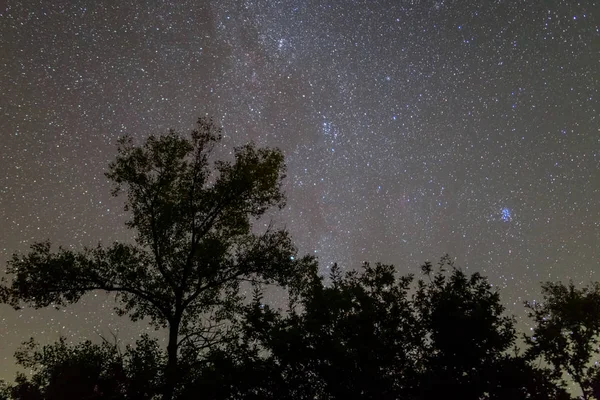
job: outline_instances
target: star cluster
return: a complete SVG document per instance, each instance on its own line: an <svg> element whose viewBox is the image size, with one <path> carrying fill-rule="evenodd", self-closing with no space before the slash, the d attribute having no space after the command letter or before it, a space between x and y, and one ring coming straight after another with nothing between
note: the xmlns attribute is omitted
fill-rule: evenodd
<svg viewBox="0 0 600 400"><path fill-rule="evenodd" d="M132 238L124 226L121 200L109 197L110 185L102 174L116 153L116 139L127 132L139 140L172 127L186 132L200 115L211 115L225 128L224 151L249 140L283 149L288 164L287 207L273 217L289 229L301 252L318 255L323 273L336 261L345 269L358 267L363 260L395 263L402 272L417 272L420 264L449 252L465 270L482 272L500 289L510 311L520 313L522 301L539 295L539 281L572 279L578 284L600 279L600 30L597 1L554 0L549 2L449 0L321 0L119 1L77 0L67 2L11 1L0 11L0 224L0 265L4 265L14 251L25 251L32 242L48 238L57 244L74 248ZM15 370L11 357L19 344L30 336L53 342L61 334L74 341L115 330L126 342L148 328L113 314L111 298L99 292L62 311L0 309L0 377L12 378Z"/></svg>

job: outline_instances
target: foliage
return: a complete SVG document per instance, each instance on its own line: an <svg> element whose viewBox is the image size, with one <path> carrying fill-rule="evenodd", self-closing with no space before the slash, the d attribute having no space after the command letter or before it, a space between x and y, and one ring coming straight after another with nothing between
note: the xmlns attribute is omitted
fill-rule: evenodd
<svg viewBox="0 0 600 400"><path fill-rule="evenodd" d="M120 139L116 158L105 176L114 183L113 195L126 194L125 207L131 217L125 225L135 232L135 241L74 250L52 247L49 241L34 243L27 254L16 254L8 261L8 278L2 278L0 301L14 306L61 307L79 301L88 291L100 290L116 294L116 311L135 321L146 318L157 329L167 329L168 343L165 351L146 335L122 354L116 344L84 342L71 347L64 339L41 348L31 339L15 354L19 364L34 372L29 378L20 373L14 385L0 385L0 399L27 400L81 399L190 400L200 396L212 399L393 399L430 400L442 398L478 399L570 399L560 378L566 372L580 385L585 399L600 398L600 368L590 364L597 353L600 324L600 283L581 290L555 282L544 285L544 303L527 305L536 324L524 355L511 354L516 338L513 318L506 316L498 294L481 274L468 275L456 268L446 255L435 269L430 262L422 266L423 277L400 276L392 265L366 263L360 271L343 272L334 265L327 281L318 275L314 257L298 257L287 231L268 226L261 234L252 225L270 209L283 207L286 201L281 189L286 167L280 150L256 147L252 143L233 149L233 160L210 161L213 149L221 141L221 130L210 120L202 117L188 139L173 131L161 136L151 135L138 147L129 136ZM290 302L286 312L264 305L261 286L277 284L288 290ZM245 303L242 285L256 288L249 304ZM533 364L539 358L551 365L549 370Z"/></svg>
<svg viewBox="0 0 600 400"><path fill-rule="evenodd" d="M252 222L273 207L283 207L285 199L281 189L285 168L282 152L276 149L257 148L251 143L234 149L234 161L218 160L211 164L210 157L215 146L221 139L221 131L210 119L200 118L196 128L187 139L173 131L161 136L150 135L142 146L135 145L131 136L119 139L118 155L106 175L115 184L113 195L126 194L125 208L132 216L126 225L136 233L135 243L118 243L75 251L62 248L52 252L50 242L34 243L28 255L15 254L9 262L7 271L13 280L3 279L4 284L0 292L1 299L17 308L24 303L36 307L61 306L78 301L84 294L94 290L113 292L117 295L117 312L134 320L146 318L158 329L168 329L167 362L164 372L164 400L173 398L180 375L178 364L181 348L195 349L196 355L227 340L219 328L232 317L242 298L239 288L241 283L256 281L293 285L302 271L316 271L314 260L309 257L299 258L287 232L269 227L261 234L253 233Z"/></svg>
<svg viewBox="0 0 600 400"><path fill-rule="evenodd" d="M32 339L24 343L16 354L17 363L33 373L29 379L22 373L18 375L15 385L6 389L9 398L17 400L40 399L48 400L71 399L91 399L100 400L117 399L150 400L156 398L161 389L161 368L164 363L164 357L155 340L151 340L148 336L142 336L134 346L127 346L125 352L121 353L116 343L103 342L97 345L88 340L76 345L69 345L62 336L57 343L41 347Z"/></svg>
<svg viewBox="0 0 600 400"><path fill-rule="evenodd" d="M422 386L426 391L423 395L427 398L438 398L449 392L455 392L460 399L478 399L483 393L490 393L493 376L491 372L514 343L515 333L512 319L503 315L504 310L498 293L491 288L486 279L477 273L468 276L460 270L455 268L449 257L445 257L440 261L437 273L433 273L430 264L426 264L422 267L427 279L418 281L418 288L414 297L414 305L426 339L422 351L426 381L431 384ZM445 273L449 268L449 274Z"/></svg>
<svg viewBox="0 0 600 400"><path fill-rule="evenodd" d="M527 303L530 314L536 325L531 337L525 337L529 346L528 355L532 358L540 357L552 366L555 378L559 378L566 372L579 386L585 399L600 398L599 383L599 367L590 364L599 355L598 338L600 331L600 284L596 283L580 289L576 288L572 282L568 284L547 282L542 287L543 300L539 303Z"/></svg>
<svg viewBox="0 0 600 400"><path fill-rule="evenodd" d="M365 264L362 270L343 273L337 266L332 267L328 281L315 274L306 276L285 313L265 305L260 286L256 284L252 299L229 324L229 339L220 346L212 346L198 358L197 347L182 345L178 367L180 377L175 395L178 400L191 400L199 397L217 400L299 399L328 400L347 398L429 400L444 398L505 400L568 400L572 399L554 372L533 364L536 347L532 345L523 356L513 351L516 337L513 318L506 316L498 294L480 274L468 275L456 268L448 257L444 257L436 269L427 262L423 267L424 276L417 280L411 275L399 276L394 266L382 264ZM33 341L27 342L16 356L20 364L35 371L30 380L20 375L15 385L4 392L7 399L55 399L68 392L70 398L93 398L154 399L161 392L167 358L156 342L145 337L121 354L113 344L94 345L89 342L69 347L64 341L39 349ZM589 399L595 394L597 380L590 378ZM589 369L589 377L596 377L597 369ZM586 314L578 314L577 321L586 320ZM541 347L546 351L557 352L556 348Z"/></svg>
<svg viewBox="0 0 600 400"><path fill-rule="evenodd" d="M243 343L253 343L255 348L245 348L237 354L251 354L246 369L259 371L254 388L227 398L255 398L253 393L260 392L260 398L329 399L359 398L364 399L407 399L424 400L444 398L479 399L549 399L570 398L565 391L549 379L547 371L534 366L522 356L509 354L516 337L512 318L506 317L497 292L478 273L468 276L453 266L450 258L444 257L435 273L431 264L424 265L425 278L415 282L411 275L398 277L394 266L381 264L365 264L361 272L354 271L343 274L337 266L332 267L329 286L321 279L314 279L300 295L298 304L283 314L263 305L259 295L247 309ZM232 368L221 366L221 375L240 376L242 362Z"/></svg>

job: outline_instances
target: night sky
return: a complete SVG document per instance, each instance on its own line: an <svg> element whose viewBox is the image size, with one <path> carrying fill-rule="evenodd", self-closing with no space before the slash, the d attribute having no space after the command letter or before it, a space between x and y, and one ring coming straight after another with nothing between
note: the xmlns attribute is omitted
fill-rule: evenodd
<svg viewBox="0 0 600 400"><path fill-rule="evenodd" d="M594 1L348 0L214 1L57 1L7 0L0 11L0 273L10 255L44 239L75 249L118 240L131 240L133 233L123 227L122 199L110 198L110 185L103 173L116 154L116 138L128 132L140 142L151 133L162 133L171 127L187 134L199 116L210 115L224 127L223 153L248 141L283 148L288 165L287 208L273 217L288 228L301 252L318 255L323 273L335 261L346 269L358 267L365 260L394 263L402 273L417 272L420 264L449 252L467 272L481 271L499 288L510 312L523 314L521 301L538 297L540 281L572 279L578 284L600 279L600 3ZM64 310L15 310L0 305L0 378L14 378L13 352L32 335L44 343L65 335L74 342L115 331L126 343L148 328L113 315L111 297L99 292Z"/></svg>

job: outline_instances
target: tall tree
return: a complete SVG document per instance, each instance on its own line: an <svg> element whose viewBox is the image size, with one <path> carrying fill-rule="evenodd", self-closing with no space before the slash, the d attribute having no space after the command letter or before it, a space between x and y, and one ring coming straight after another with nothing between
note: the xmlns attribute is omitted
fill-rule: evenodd
<svg viewBox="0 0 600 400"><path fill-rule="evenodd" d="M125 209L132 215L126 226L136 232L135 243L118 243L75 251L62 248L52 252L50 242L34 243L27 255L14 254L8 265L11 282L5 279L0 293L5 301L17 307L24 303L35 307L60 306L76 302L86 293L96 290L115 292L117 301L116 309L121 315L128 314L133 321L147 317L157 329L166 328L168 332L167 358L163 399L172 400L178 379L178 357L182 346L199 350L221 341L218 324L231 316L232 308L240 301L240 284L248 280L287 285L294 282L301 271L316 272L315 259L307 257L298 258L287 231L270 228L258 235L252 231L252 222L273 207L283 207L285 202L282 186L285 170L283 154L278 149L258 148L251 143L234 149L234 161L218 160L211 164L210 156L215 146L221 139L221 129L208 119L201 117L188 139L173 131L161 136L150 135L142 146L135 145L131 137L120 138L116 161L110 164L106 176L115 184L113 195L126 191Z"/></svg>
<svg viewBox="0 0 600 400"><path fill-rule="evenodd" d="M600 399L600 384L599 368L592 364L600 353L598 348L600 331L600 283L595 283L587 287L576 288L572 282L568 284L547 282L542 287L543 300L539 302L531 302L526 304L535 325L531 336L527 336L526 340L529 345L528 354L531 358L542 357L554 370L554 377L559 380L566 372L581 389L583 398L587 400L594 398Z"/></svg>

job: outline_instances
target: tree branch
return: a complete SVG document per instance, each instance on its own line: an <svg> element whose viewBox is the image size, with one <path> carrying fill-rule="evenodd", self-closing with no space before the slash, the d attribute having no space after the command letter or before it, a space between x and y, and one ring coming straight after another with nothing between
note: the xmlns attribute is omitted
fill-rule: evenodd
<svg viewBox="0 0 600 400"><path fill-rule="evenodd" d="M220 324L212 324L208 326L191 332L187 334L178 342L178 346L186 341L191 339L196 336L206 343L210 343L206 347L216 344L220 342L215 340L218 336L223 336L223 332L222 334L219 329L225 324Z"/></svg>
<svg viewBox="0 0 600 400"><path fill-rule="evenodd" d="M154 203L156 200L157 195L152 196L152 200L149 199L151 197L142 185L137 184L138 189L141 191L144 197L143 202L150 217L150 224L152 235L152 249L155 255L157 268L165 280L175 289L175 283L170 275L165 268L163 263L162 256L160 251L158 234L156 224L156 219L154 207Z"/></svg>
<svg viewBox="0 0 600 400"><path fill-rule="evenodd" d="M45 291L48 293L63 293L71 291L77 291L88 292L96 290L102 290L108 292L123 292L132 294L146 301L155 307L168 319L171 317L171 311L165 308L148 293L144 291L137 289L124 286L116 286L99 283L94 284L96 285L85 286L67 289L63 288L49 289Z"/></svg>
<svg viewBox="0 0 600 400"><path fill-rule="evenodd" d="M219 279L207 282L203 285L199 284L201 283L200 277L198 280L198 285L194 293L187 298L183 303L183 307L185 308L200 296L205 291L232 281L237 280L241 282L246 281L250 282L252 281L259 282L255 279L243 278L241 277L253 272L244 267L250 260L254 250L260 247L270 229L267 232L259 237L257 242L254 246L254 248L247 252L247 256L245 259L241 260L230 268L230 273ZM275 246L280 245L280 241L273 245Z"/></svg>

